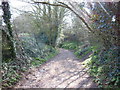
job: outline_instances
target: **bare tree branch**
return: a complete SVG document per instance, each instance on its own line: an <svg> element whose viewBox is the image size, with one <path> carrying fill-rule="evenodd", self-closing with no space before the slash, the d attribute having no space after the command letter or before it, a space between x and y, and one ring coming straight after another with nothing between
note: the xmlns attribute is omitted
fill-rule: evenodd
<svg viewBox="0 0 120 90"><path fill-rule="evenodd" d="M81 21L82 19L82 21L89 30L89 31L94 33L94 31L92 29L82 17L78 14L70 7L66 4L62 2L57 2L61 4L52 4L48 2L38 2L34 1L34 3L38 3L45 4L53 6L60 6L66 8L67 8L73 12ZM70 3L69 3L70 5L72 4Z"/></svg>
<svg viewBox="0 0 120 90"><path fill-rule="evenodd" d="M103 10L107 13L109 17L112 17L104 7L101 3L101 2L98 1L99 4Z"/></svg>
<svg viewBox="0 0 120 90"><path fill-rule="evenodd" d="M69 8L65 5L57 4L52 4L48 2L35 2L33 3L38 3L45 4L53 6L60 6L65 8Z"/></svg>

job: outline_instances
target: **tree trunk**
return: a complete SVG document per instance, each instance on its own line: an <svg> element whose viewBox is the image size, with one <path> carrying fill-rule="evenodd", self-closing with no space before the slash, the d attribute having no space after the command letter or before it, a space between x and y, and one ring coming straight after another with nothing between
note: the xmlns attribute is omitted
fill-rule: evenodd
<svg viewBox="0 0 120 90"><path fill-rule="evenodd" d="M2 3L3 17L5 23L7 28L8 34L6 32L6 34L10 41L11 53L12 58L13 60L16 56L15 49L15 42L14 37L12 31L11 25L10 21L11 15L9 8L9 3L4 1ZM4 39L4 38L3 37L3 39Z"/></svg>

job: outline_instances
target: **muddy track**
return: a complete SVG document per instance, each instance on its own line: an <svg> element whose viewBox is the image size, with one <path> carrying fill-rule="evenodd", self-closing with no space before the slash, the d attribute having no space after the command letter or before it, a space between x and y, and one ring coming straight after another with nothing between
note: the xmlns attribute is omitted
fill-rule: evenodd
<svg viewBox="0 0 120 90"><path fill-rule="evenodd" d="M60 49L60 53L56 56L46 63L39 67L30 69L27 73L24 74L22 79L21 80L15 87L16 88L97 88L97 85L93 82L91 77L90 77L86 71L89 69L84 67L83 68L82 61L77 58L71 51L63 49Z"/></svg>

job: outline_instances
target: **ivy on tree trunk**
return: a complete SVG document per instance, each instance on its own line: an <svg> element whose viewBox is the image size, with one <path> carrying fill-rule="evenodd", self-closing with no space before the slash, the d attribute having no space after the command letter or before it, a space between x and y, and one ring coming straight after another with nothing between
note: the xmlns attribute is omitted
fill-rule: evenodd
<svg viewBox="0 0 120 90"><path fill-rule="evenodd" d="M10 20L11 16L9 4L8 2L3 1L2 4L3 16L2 16L6 25L8 32L9 35L8 35L10 38L10 43L12 56L14 59L16 56L15 49L14 38L12 32L12 30ZM7 33L6 32L6 34L7 34Z"/></svg>

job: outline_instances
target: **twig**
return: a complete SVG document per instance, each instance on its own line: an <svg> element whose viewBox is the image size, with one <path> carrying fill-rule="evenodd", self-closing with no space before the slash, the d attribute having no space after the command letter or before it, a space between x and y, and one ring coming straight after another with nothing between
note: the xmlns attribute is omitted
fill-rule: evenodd
<svg viewBox="0 0 120 90"><path fill-rule="evenodd" d="M35 2L34 0L34 3L38 3L45 4L53 6L60 6L66 8L67 8L73 12L78 18L82 20L82 21L89 30L89 31L94 33L94 31L92 29L82 17L78 14L71 8L66 4L62 2L57 2L61 4L52 4L48 2ZM68 4L73 5L71 3Z"/></svg>

